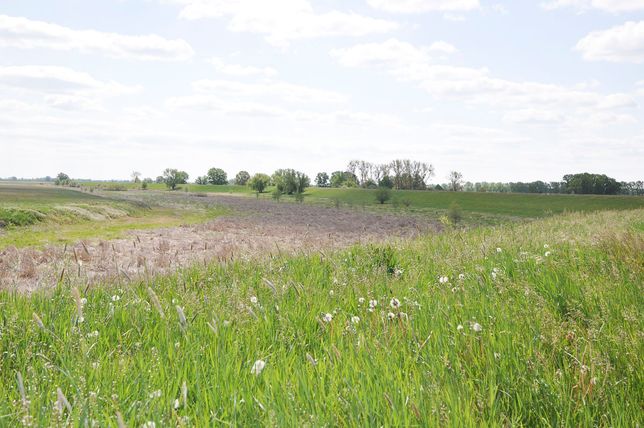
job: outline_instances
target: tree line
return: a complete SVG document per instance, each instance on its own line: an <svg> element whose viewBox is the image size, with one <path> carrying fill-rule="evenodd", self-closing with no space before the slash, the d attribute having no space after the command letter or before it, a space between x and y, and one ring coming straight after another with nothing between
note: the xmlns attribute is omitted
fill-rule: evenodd
<svg viewBox="0 0 644 428"><path fill-rule="evenodd" d="M327 172L321 172L316 175L315 184L319 187L351 187L374 188L382 187L400 190L426 190L428 181L434 174L434 168L431 164L407 159L397 159L390 162L379 164L361 160L353 160L349 162L345 170L333 171L330 176Z"/></svg>

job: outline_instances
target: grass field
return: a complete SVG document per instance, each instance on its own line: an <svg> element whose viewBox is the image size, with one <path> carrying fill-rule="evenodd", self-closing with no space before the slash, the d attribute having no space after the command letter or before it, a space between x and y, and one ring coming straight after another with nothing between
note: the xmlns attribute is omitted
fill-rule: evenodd
<svg viewBox="0 0 644 428"><path fill-rule="evenodd" d="M153 422L158 426L266 425L300 426L635 426L642 421L644 396L642 342L644 216L643 210L563 215L518 225L456 231L391 245L358 247L338 253L203 266L151 281L87 288L82 284L61 284L53 293L26 295L0 292L0 425L12 426L28 422L38 426L94 424L116 426L120 416L128 427Z"/></svg>
<svg viewBox="0 0 644 428"><path fill-rule="evenodd" d="M644 208L644 197L620 196L540 194L458 192L420 191L392 191L392 200L388 202L385 207L376 207L382 209L405 209L423 212L439 212L447 210L452 202L456 202L464 212L507 217L527 217L536 218L567 211L584 212L609 209L614 210ZM309 187L305 193L305 200L310 203L318 203L332 205L338 203L355 207L375 205L375 191L356 188L325 188ZM179 191L186 190L190 192L239 194L252 195L252 191L246 186L225 185L223 186L186 184ZM166 190L165 184L151 184L149 189ZM132 183L121 183L117 185L132 189L141 187ZM270 199L273 188L268 188L262 197ZM284 201L292 201L293 197L283 196ZM89 182L82 185L90 187L97 184Z"/></svg>
<svg viewBox="0 0 644 428"><path fill-rule="evenodd" d="M48 244L73 242L78 240L93 238L111 239L120 237L129 230L169 227L202 222L227 212L221 209L190 206L177 207L143 203L139 201L99 195L64 188L42 185L14 185L0 184L0 221L4 227L0 229L0 249L10 245L18 247L34 246L38 247Z"/></svg>

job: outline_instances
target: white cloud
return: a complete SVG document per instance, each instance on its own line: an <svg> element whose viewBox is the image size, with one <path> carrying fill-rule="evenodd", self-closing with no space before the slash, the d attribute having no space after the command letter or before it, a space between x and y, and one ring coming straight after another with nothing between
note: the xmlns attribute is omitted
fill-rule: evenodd
<svg viewBox="0 0 644 428"><path fill-rule="evenodd" d="M219 73L235 76L260 76L271 77L277 75L277 71L271 67L262 67L248 66L237 64L231 64L226 62L219 58L213 58L209 61Z"/></svg>
<svg viewBox="0 0 644 428"><path fill-rule="evenodd" d="M449 54L457 52L457 49L452 45L444 41L439 41L432 43L429 47L429 51L434 52L438 52L446 54Z"/></svg>
<svg viewBox="0 0 644 428"><path fill-rule="evenodd" d="M77 71L66 67L52 66L0 66L0 84L10 88L43 93L60 94L92 94L113 95L136 92L141 88L138 87L126 86L112 81L108 82L98 80L86 73Z"/></svg>
<svg viewBox="0 0 644 428"><path fill-rule="evenodd" d="M270 81L258 83L245 83L237 81L227 80L203 80L195 81L192 86L195 91L201 93L209 93L221 96L251 98L255 99L263 97L268 97L273 100L278 99L288 102L295 103L343 103L347 101L346 95L333 91L329 91L280 81Z"/></svg>
<svg viewBox="0 0 644 428"><path fill-rule="evenodd" d="M0 47L13 47L25 49L44 48L58 50L76 50L86 53L97 53L116 58L127 58L143 60L162 60L177 61L186 60L192 57L194 52L190 45L183 40L169 40L154 34L134 36L88 30L74 30L60 25L18 17L0 15Z"/></svg>
<svg viewBox="0 0 644 428"><path fill-rule="evenodd" d="M520 110L510 111L503 116L503 120L507 122L522 124L550 124L560 122L564 119L561 114L553 111L533 109L522 109Z"/></svg>
<svg viewBox="0 0 644 428"><path fill-rule="evenodd" d="M479 0L367 0L367 3L371 6L378 9L393 13L412 13L435 12L471 11L480 8Z"/></svg>
<svg viewBox="0 0 644 428"><path fill-rule="evenodd" d="M594 91L554 84L538 82L509 80L492 76L488 69L438 64L433 63L427 49L395 40L389 40L382 43L369 43L331 51L331 55L341 64L348 67L364 67L370 69L380 69L401 81L412 82L436 98L459 101L469 104L490 106L515 111L506 115L506 120L517 122L533 120L556 122L557 115L588 117L592 113L598 113L603 110L621 108L631 108L637 106L631 95L623 94L613 94L605 95Z"/></svg>
<svg viewBox="0 0 644 428"><path fill-rule="evenodd" d="M328 36L341 36L356 37L392 31L398 27L396 22L368 17L351 12L347 13L334 10L327 12L316 12L308 0L275 0L271 1L259 0L173 0L183 6L179 17L186 19L223 18L228 19L228 30L235 32L245 32L262 34L270 44L280 47L286 47L294 40L305 39Z"/></svg>
<svg viewBox="0 0 644 428"><path fill-rule="evenodd" d="M644 3L640 0L555 0L541 3L542 7L547 10L551 10L569 7L573 7L580 11L584 11L590 9L596 9L611 13L631 12L633 11L644 10Z"/></svg>
<svg viewBox="0 0 644 428"><path fill-rule="evenodd" d="M584 59L591 61L627 62L638 63L644 62L644 21L634 22L630 21L621 25L605 30L592 32L580 40L576 45L575 49L581 52Z"/></svg>

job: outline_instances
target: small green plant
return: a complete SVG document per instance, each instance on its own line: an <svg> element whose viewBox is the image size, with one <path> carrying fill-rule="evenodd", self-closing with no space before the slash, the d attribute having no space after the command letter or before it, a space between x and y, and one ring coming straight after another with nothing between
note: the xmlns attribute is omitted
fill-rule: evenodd
<svg viewBox="0 0 644 428"><path fill-rule="evenodd" d="M450 204L447 215L451 223L455 225L462 221L462 217L463 219L462 211L461 207L455 201Z"/></svg>
<svg viewBox="0 0 644 428"><path fill-rule="evenodd" d="M148 183L145 181L143 181L141 185L141 189L143 190L147 190L148 188Z"/></svg>
<svg viewBox="0 0 644 428"><path fill-rule="evenodd" d="M402 198L401 201L402 205L408 208L412 205L412 203L411 199L407 198Z"/></svg>
<svg viewBox="0 0 644 428"><path fill-rule="evenodd" d="M375 193L375 197L376 201L380 204L384 204L387 201L391 199L391 190L387 188L384 187L378 188Z"/></svg>
<svg viewBox="0 0 644 428"><path fill-rule="evenodd" d="M305 202L304 201L304 194L302 192L298 192L295 194L295 198L296 202L301 203Z"/></svg>
<svg viewBox="0 0 644 428"><path fill-rule="evenodd" d="M279 202L281 198L282 194L282 191L277 188L275 188L272 193L272 198L277 202Z"/></svg>

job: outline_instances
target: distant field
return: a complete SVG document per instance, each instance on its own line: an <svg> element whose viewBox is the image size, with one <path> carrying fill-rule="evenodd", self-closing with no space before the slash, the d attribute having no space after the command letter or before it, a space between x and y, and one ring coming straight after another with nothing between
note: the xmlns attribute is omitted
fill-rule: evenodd
<svg viewBox="0 0 644 428"><path fill-rule="evenodd" d="M644 208L644 197L622 196L577 195L500 193L450 192L426 191L402 191L392 191L392 200L386 204L389 208L393 205L403 206L407 203L412 210L447 210L452 202L456 202L464 212L517 217L541 217L566 211L583 212L602 210L615 210ZM341 204L357 206L368 206L375 205L375 191L366 189L328 188L309 187L305 193L306 201L313 203ZM225 185L201 185L189 184L182 185L180 191L211 193L236 193L250 195L254 194L247 186ZM117 185L132 189L141 187L132 183L118 183ZM166 190L165 184L151 184L149 189ZM272 187L260 196L270 199ZM83 186L94 186L100 183L83 183ZM291 200L293 197L283 196L284 200ZM101 182L101 186L115 185Z"/></svg>
<svg viewBox="0 0 644 428"><path fill-rule="evenodd" d="M0 249L7 246L23 247L72 242L77 240L94 238L111 239L120 237L129 230L168 227L201 222L221 214L225 211L192 206L183 207L150 205L140 202L102 196L76 190L48 185L0 184Z"/></svg>

